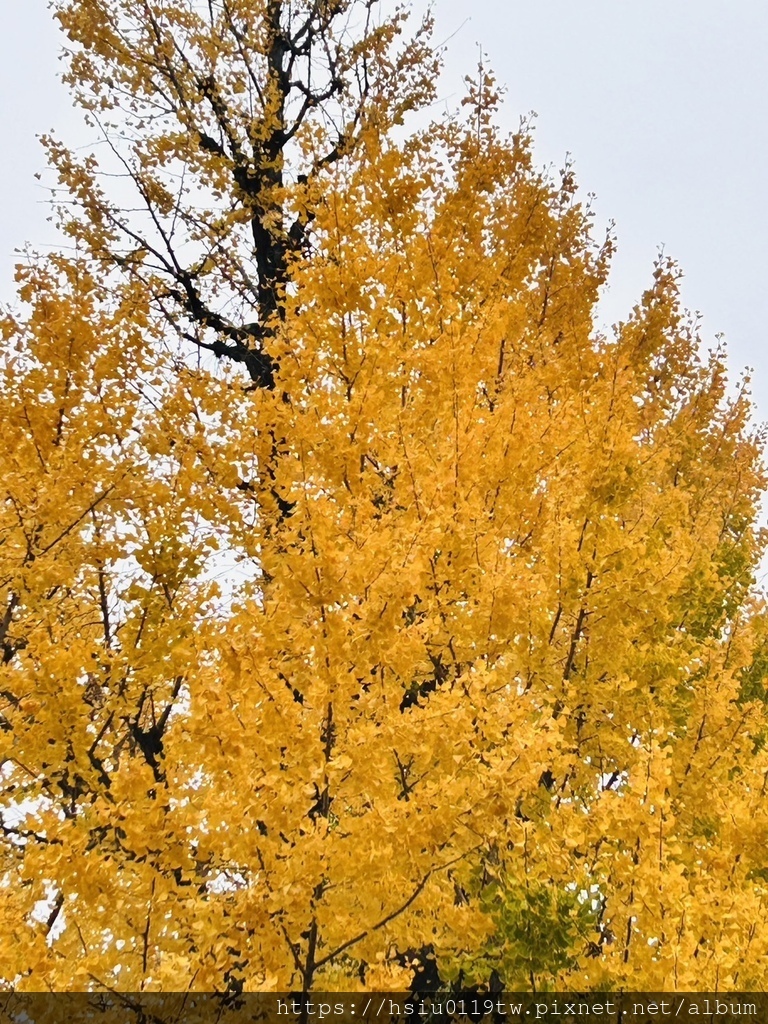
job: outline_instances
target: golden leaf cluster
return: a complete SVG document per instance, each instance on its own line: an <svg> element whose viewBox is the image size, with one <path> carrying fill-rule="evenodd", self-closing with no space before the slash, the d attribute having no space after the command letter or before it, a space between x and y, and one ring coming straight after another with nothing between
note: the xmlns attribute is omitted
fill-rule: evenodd
<svg viewBox="0 0 768 1024"><path fill-rule="evenodd" d="M101 163L48 141L68 201L60 220L78 248L19 269L19 309L3 318L0 366L1 913L0 986L22 990L278 990L407 988L414 964L435 963L443 984L487 983L494 971L509 989L763 989L768 979L766 690L768 622L753 585L764 539L755 522L764 479L746 384L729 390L722 351L704 355L696 324L679 306L677 268L661 258L637 306L608 334L596 313L614 242L597 243L569 166L553 177L535 169L528 127L507 138L495 127L496 83L483 69L461 114L403 132L393 130L434 96L429 22L403 44L403 15L376 19L372 2L61 0L58 14L71 42L68 81L124 171L123 185L110 185Z"/></svg>

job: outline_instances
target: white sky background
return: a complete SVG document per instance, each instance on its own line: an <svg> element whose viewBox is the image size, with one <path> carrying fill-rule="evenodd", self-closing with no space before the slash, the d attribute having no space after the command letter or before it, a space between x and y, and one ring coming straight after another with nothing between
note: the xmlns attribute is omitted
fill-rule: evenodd
<svg viewBox="0 0 768 1024"><path fill-rule="evenodd" d="M443 104L455 108L461 97L461 76L475 69L481 44L507 93L502 116L509 129L516 129L520 114L537 111L536 150L540 163L560 165L569 151L583 192L594 192L599 227L615 219L619 248L603 313L611 321L626 314L650 280L651 263L661 244L685 271L683 298L688 307L702 312L705 340L712 345L717 332L726 335L734 380L744 366L754 367L753 387L759 419L768 419L768 355L765 342L768 319L768 224L764 194L768 156L768 2L758 0L435 0L438 42L450 37L447 74L440 93ZM27 242L42 250L57 241L48 217L46 183L54 184L35 135L52 130L70 144L87 138L62 86L57 82L59 38L44 0L2 0L0 15L0 196L0 299L11 300L14 250Z"/></svg>

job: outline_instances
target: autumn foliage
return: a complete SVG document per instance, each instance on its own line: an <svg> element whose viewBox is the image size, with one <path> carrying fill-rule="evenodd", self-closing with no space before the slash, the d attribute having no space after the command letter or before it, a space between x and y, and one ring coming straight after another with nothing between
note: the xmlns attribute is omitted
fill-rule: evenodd
<svg viewBox="0 0 768 1024"><path fill-rule="evenodd" d="M461 113L428 122L438 64L427 21L409 36L402 11L386 17L372 0L56 0L69 51L68 83L103 141L90 157L47 139L66 250L19 268L19 307L3 315L0 366L1 915L0 986L21 989L408 989L416 968L436 969L444 986L501 980L508 988L764 989L768 982L767 623L753 584L764 541L755 521L764 478L745 385L728 389L722 351L705 353L695 322L678 305L676 267L661 259L634 310L610 332L600 331L595 311L614 241L597 242L569 166L554 177L535 168L527 125L508 138L495 125L496 85L484 69L469 83Z"/></svg>

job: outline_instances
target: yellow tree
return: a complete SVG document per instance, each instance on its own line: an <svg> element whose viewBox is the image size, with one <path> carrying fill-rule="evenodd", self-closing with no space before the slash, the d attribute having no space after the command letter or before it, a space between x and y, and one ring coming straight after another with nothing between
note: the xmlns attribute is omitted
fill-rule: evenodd
<svg viewBox="0 0 768 1024"><path fill-rule="evenodd" d="M607 336L595 326L595 305L608 273L613 240L597 244L569 167L554 179L535 170L527 128L507 139L494 126L497 90L486 72L468 86L465 113L400 137L392 129L433 94L429 24L396 54L402 17L377 22L373 2L289 3L265 0L195 4L130 0L72 0L58 6L73 45L69 77L143 204L103 185L98 165L48 143L73 208L61 215L80 252L22 272L22 311L4 320L1 581L3 589L3 933L0 978L6 988L212 990L404 987L433 958L444 984L486 983L494 971L508 987L664 989L764 988L766 983L766 620L751 587L763 540L754 522L763 479L745 384L729 394L721 351L702 358L696 324L679 309L676 268L661 260L633 312Z"/></svg>

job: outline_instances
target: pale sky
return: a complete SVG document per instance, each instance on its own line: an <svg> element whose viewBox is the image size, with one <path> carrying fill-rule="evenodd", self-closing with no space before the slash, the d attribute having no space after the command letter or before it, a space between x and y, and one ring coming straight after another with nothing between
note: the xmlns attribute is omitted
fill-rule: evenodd
<svg viewBox="0 0 768 1024"><path fill-rule="evenodd" d="M759 418L768 420L768 356L766 346L768 315L768 219L763 192L768 156L768 3L762 0L435 0L438 42L452 36L441 97L450 108L459 103L461 74L475 70L481 45L506 92L503 121L513 129L522 113L537 111L536 152L540 163L560 165L569 151L582 189L594 193L599 225L615 219L619 248L604 314L610 320L625 315L649 281L652 261L659 247L679 261L685 273L682 297L689 307L702 312L705 341L713 345L717 333L725 334L733 378L746 366L754 367L753 387ZM0 163L0 299L11 299L14 250L27 242L42 250L57 242L46 208L48 173L38 183L33 174L45 171L43 155L35 136L51 130L70 144L87 140L62 86L57 82L59 38L44 0L3 0L0 28L0 127L3 157Z"/></svg>

